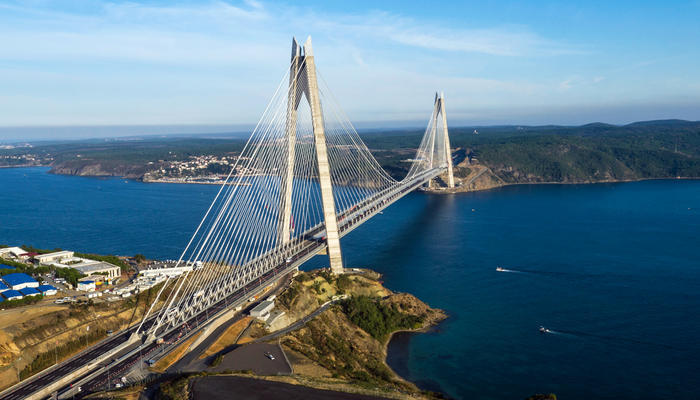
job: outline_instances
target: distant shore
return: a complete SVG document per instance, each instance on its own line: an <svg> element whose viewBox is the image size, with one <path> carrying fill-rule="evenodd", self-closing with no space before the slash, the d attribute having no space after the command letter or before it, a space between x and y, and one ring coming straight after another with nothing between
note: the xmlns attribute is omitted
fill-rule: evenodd
<svg viewBox="0 0 700 400"><path fill-rule="evenodd" d="M453 194L486 191L509 186L524 185L576 185L593 184L616 183L628 183L648 181L661 180L665 181L672 180L700 180L700 177L654 177L652 178L624 179L616 180L585 181L579 182L519 182L498 184L491 187L471 190L460 187L456 187L453 189L442 188L432 189L426 189L425 191L432 194Z"/></svg>
<svg viewBox="0 0 700 400"><path fill-rule="evenodd" d="M596 180L575 182L567 181L511 182L501 182L492 186L475 189L470 189L463 187L456 187L453 189L442 188L428 189L424 190L429 193L440 194L447 194L464 193L485 191L507 186L520 185L570 185L591 184L614 183L626 183L657 180L700 180L700 177L690 177L679 176L675 177L655 177L631 179ZM146 183L196 184L205 185L223 185L226 181L214 181L210 182L202 181L183 181L178 178L168 179L154 179L132 178L119 175L84 175L60 173L48 171L53 174L68 176L75 176L99 178L112 177L120 179L130 179ZM45 167L52 167L49 165L0 165L0 168L22 168ZM242 186L247 185L240 183L236 185ZM228 185L234 185L234 183L228 183Z"/></svg>

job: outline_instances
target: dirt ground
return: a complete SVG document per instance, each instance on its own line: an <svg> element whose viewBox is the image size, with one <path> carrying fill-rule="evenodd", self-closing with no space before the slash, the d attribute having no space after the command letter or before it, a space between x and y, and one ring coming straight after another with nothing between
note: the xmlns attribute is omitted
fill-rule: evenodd
<svg viewBox="0 0 700 400"><path fill-rule="evenodd" d="M210 376L196 379L192 386L192 395L195 400L222 400L226 399L265 400L292 400L296 399L313 400L376 400L378 397L316 389L298 385L233 376Z"/></svg>
<svg viewBox="0 0 700 400"><path fill-rule="evenodd" d="M215 354L229 346L235 344L236 340L243 329L247 327L252 317L245 317L231 325L199 358L205 358L214 354Z"/></svg>
<svg viewBox="0 0 700 400"><path fill-rule="evenodd" d="M41 303L30 307L20 307L12 309L8 309L1 311L0 318L0 329L6 328L15 325L21 324L35 318L61 310L68 309L68 306L54 305L50 303L46 304Z"/></svg>

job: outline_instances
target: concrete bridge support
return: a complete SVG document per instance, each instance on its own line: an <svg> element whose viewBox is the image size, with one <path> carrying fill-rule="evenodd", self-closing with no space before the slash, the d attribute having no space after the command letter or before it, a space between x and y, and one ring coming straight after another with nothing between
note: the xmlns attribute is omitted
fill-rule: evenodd
<svg viewBox="0 0 700 400"><path fill-rule="evenodd" d="M314 140L315 154L318 167L319 180L326 233L328 252L331 270L335 273L343 273L343 268L336 211L332 185L323 117L311 40L310 36L302 47L293 39L288 103L287 122L287 135L288 145L286 174L283 178L280 214L280 235L281 243L287 243L290 239L290 232L295 149L296 141L296 123L298 106L301 99L300 91L304 93L310 106Z"/></svg>

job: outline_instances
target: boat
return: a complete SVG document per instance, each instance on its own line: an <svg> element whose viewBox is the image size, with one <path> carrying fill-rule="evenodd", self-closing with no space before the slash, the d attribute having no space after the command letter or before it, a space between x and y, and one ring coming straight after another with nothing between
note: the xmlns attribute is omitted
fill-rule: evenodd
<svg viewBox="0 0 700 400"><path fill-rule="evenodd" d="M546 333L550 333L553 332L549 329L544 327L545 326L540 326L539 329L540 332L544 334Z"/></svg>
<svg viewBox="0 0 700 400"><path fill-rule="evenodd" d="M499 265L496 269L496 271L500 272L504 272L507 270L501 267Z"/></svg>

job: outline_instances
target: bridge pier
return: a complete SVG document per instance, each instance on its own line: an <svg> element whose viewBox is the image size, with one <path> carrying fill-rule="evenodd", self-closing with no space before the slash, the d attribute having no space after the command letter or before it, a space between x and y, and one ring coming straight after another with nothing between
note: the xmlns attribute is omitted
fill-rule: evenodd
<svg viewBox="0 0 700 400"><path fill-rule="evenodd" d="M326 238L331 271L335 273L343 273L342 257L335 204L323 118L314 59L310 36L301 48L295 39L293 40L288 95L286 130L287 140L287 163L281 186L281 202L279 222L280 243L285 244L290 241L290 231L295 158L297 111L301 98L301 93L305 94L310 107L315 149L324 219L326 230Z"/></svg>
<svg viewBox="0 0 700 400"><path fill-rule="evenodd" d="M444 98L444 93L441 92L439 97L436 96L436 102L435 106L442 117L443 127L443 138L445 146L444 150L447 163L447 180L448 188L454 188L454 184L453 165L449 138L448 131Z"/></svg>
<svg viewBox="0 0 700 400"><path fill-rule="evenodd" d="M430 160L429 164L430 168L434 168L435 142L438 134L442 136L443 143L444 145L442 149L438 148L438 152L444 154L447 170L446 175L446 181L448 188L454 188L454 181L453 166L445 108L444 93L435 94L434 108L431 122L432 126L430 134L431 135L430 152ZM441 132L437 132L437 127L441 119L442 123L442 128ZM431 179L427 184L428 189L433 187L433 180Z"/></svg>

